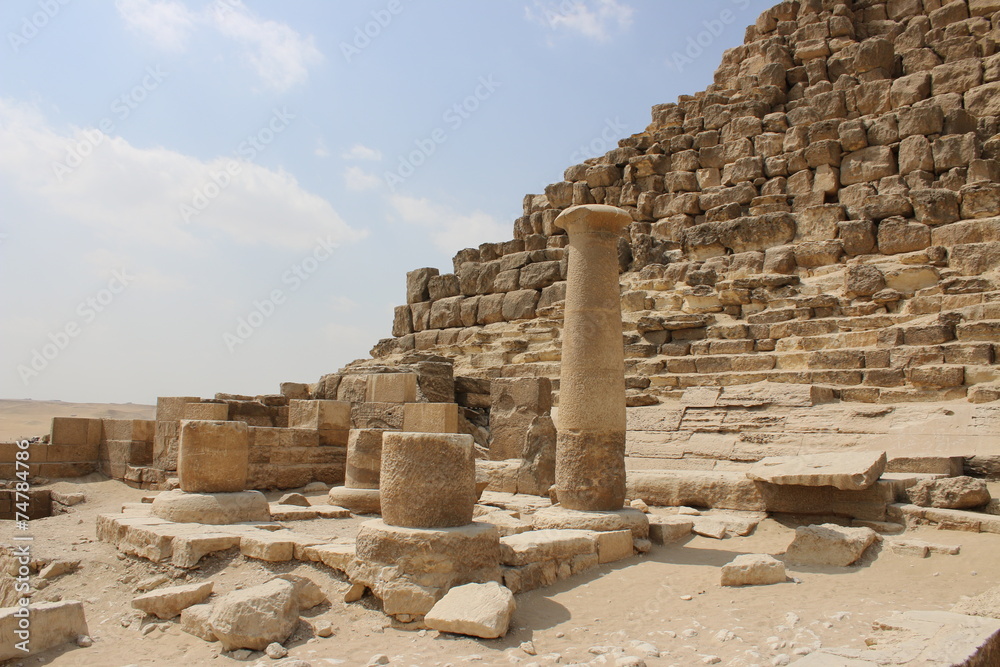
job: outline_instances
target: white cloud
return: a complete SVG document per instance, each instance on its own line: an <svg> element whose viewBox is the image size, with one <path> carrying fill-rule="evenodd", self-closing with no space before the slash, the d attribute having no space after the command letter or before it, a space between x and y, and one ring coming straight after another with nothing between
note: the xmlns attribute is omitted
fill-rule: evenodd
<svg viewBox="0 0 1000 667"><path fill-rule="evenodd" d="M179 51L183 49L191 33L194 29L197 16L193 13L181 2L144 0L117 0L116 6L128 28L151 40L157 47L170 51Z"/></svg>
<svg viewBox="0 0 1000 667"><path fill-rule="evenodd" d="M280 92L305 82L308 78L308 67L322 61L322 55L316 47L312 35L304 38L288 25L274 21L260 19L247 9L240 0L228 0L221 2L216 2L209 11L210 21L220 33L244 45L244 54L258 74L270 88Z"/></svg>
<svg viewBox="0 0 1000 667"><path fill-rule="evenodd" d="M245 59L269 89L282 92L307 81L310 66L323 62L323 56L317 48L311 35L304 37L286 24L260 18L245 6L241 0L216 0L201 12L192 12L182 3L175 0L118 0L116 5L127 27L150 39L154 45L165 50L182 51L190 35L199 27L209 27L243 47L241 57Z"/></svg>
<svg viewBox="0 0 1000 667"><path fill-rule="evenodd" d="M434 244L443 251L450 253L463 248L481 244L484 240L495 239L499 240L509 237L510 233L508 226L501 223L488 214L478 210L468 214L461 214L444 205L437 204L425 198L417 198L400 195L392 195L389 200L392 207L403 222L420 226L427 229Z"/></svg>
<svg viewBox="0 0 1000 667"><path fill-rule="evenodd" d="M350 190L359 192L378 188L383 182L380 177L357 166L351 166L346 169L344 175L346 187Z"/></svg>
<svg viewBox="0 0 1000 667"><path fill-rule="evenodd" d="M321 137L317 142L316 148L314 150L314 155L321 158L326 158L330 156L330 152L326 145L324 140Z"/></svg>
<svg viewBox="0 0 1000 667"><path fill-rule="evenodd" d="M107 237L175 246L182 246L223 236L229 243L310 249L318 239L330 236L341 242L359 239L363 234L349 227L327 201L301 188L292 175L228 157L206 161L163 148L139 148L118 137L110 138L93 129L74 128L68 135L51 128L36 109L0 100L0 179L43 210L73 224L85 226ZM196 192L216 195L205 199L207 206L184 221L181 204L192 206ZM78 164L68 158L73 153L87 153L76 168L57 174L56 165Z"/></svg>
<svg viewBox="0 0 1000 667"><path fill-rule="evenodd" d="M525 7L526 18L556 31L561 30L577 33L603 43L609 40L613 31L623 32L632 25L633 8L616 0L564 0L560 2L535 0L534 6Z"/></svg>
<svg viewBox="0 0 1000 667"><path fill-rule="evenodd" d="M359 143L353 146L342 154L341 158L351 160L376 161L382 160L382 153L378 150Z"/></svg>

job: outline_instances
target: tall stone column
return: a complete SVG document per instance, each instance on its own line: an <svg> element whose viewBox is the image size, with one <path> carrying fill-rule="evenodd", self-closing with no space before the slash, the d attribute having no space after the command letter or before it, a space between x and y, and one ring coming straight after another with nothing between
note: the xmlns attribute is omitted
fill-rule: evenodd
<svg viewBox="0 0 1000 667"><path fill-rule="evenodd" d="M622 510L625 498L625 447L626 413L624 358L617 243L621 230L632 222L630 215L619 208L603 205L581 205L564 210L554 223L568 232L570 249L564 325L562 332L562 352L555 480L558 500L566 509L599 511Z"/></svg>

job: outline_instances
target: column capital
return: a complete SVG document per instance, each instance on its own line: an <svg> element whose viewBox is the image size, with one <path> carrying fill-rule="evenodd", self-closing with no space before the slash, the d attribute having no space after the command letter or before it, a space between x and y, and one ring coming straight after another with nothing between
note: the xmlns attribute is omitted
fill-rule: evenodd
<svg viewBox="0 0 1000 667"><path fill-rule="evenodd" d="M585 204L571 207L563 211L554 222L555 226L563 229L570 233L579 231L586 232L607 232L618 233L633 221L630 215L622 209L608 205L594 204Z"/></svg>

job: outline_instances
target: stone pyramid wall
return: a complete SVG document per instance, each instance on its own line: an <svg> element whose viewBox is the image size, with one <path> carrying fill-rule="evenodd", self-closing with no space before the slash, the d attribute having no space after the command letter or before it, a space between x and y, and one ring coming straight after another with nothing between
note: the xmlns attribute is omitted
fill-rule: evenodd
<svg viewBox="0 0 1000 667"><path fill-rule="evenodd" d="M377 343L370 362L356 362L344 372L362 372L367 365L391 366L427 354L451 357L458 377L546 376L558 381L560 330L566 271L566 237L552 225L560 211L575 204L602 203L623 207L635 221L619 242L629 397L631 405L650 404L691 387L747 384L762 381L814 384L847 401L892 402L962 398L982 403L1000 398L1000 191L1000 0L808 0L783 2L764 12L747 30L745 44L727 52L708 89L653 108L651 125L603 156L567 168L563 180L524 198L524 215L514 223L513 240L459 251L451 274L422 268L407 275L407 304L397 308L392 337Z"/></svg>

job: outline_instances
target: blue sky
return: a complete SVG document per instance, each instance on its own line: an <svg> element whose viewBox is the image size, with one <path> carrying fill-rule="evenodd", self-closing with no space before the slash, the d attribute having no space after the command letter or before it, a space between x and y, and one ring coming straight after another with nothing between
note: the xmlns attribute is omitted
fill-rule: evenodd
<svg viewBox="0 0 1000 667"><path fill-rule="evenodd" d="M4 0L0 10L0 277L0 398L152 402L156 396L275 393L281 381L311 382L366 354L375 341L390 334L393 307L404 302L405 271L429 265L449 272L454 251L484 242L508 240L525 193L539 193L569 166L607 150L648 124L650 107L706 87L724 49L742 43L744 29L771 3L743 0L689 2L640 0L377 1L131 0Z"/></svg>

